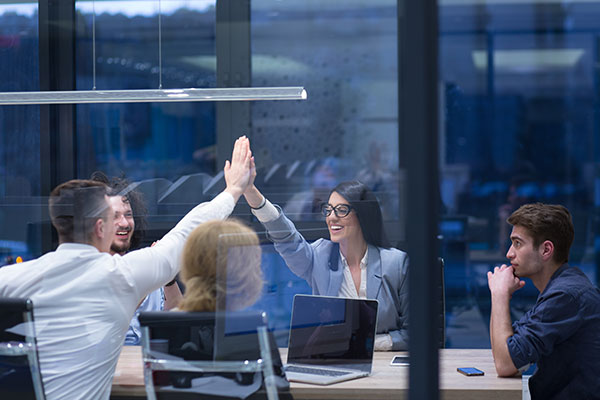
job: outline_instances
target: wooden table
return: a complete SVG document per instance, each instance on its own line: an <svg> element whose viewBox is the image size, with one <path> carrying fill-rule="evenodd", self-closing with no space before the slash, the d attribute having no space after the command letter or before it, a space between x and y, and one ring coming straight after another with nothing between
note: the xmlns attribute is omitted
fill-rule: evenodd
<svg viewBox="0 0 600 400"><path fill-rule="evenodd" d="M520 378L497 378L490 349L441 349L440 354L440 399L492 399L513 399L518 400L522 398L522 384ZM398 399L407 398L408 366L390 366L389 363L393 355L404 353L392 352L375 352L373 374L368 377L326 386L311 385L291 382L291 392L296 400L307 399ZM119 397L145 397L142 362L141 357L141 348L137 346L124 346L118 363L113 381L112 396ZM485 372L484 376L467 377L457 372L456 367L475 367ZM284 361L288 349L280 349Z"/></svg>

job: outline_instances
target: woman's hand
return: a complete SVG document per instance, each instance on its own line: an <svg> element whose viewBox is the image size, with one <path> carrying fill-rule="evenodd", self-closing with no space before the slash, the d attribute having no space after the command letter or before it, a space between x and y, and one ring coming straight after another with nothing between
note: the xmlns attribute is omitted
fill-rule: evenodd
<svg viewBox="0 0 600 400"><path fill-rule="evenodd" d="M244 196L248 204L252 208L256 208L260 207L263 203L264 197L254 184L249 185L244 193Z"/></svg>
<svg viewBox="0 0 600 400"><path fill-rule="evenodd" d="M252 156L248 138L242 136L236 140L232 154L231 162L227 159L224 169L224 175L226 183L226 187L225 191L231 194L236 202L239 198L246 190L250 182L253 182L251 165L253 165Z"/></svg>

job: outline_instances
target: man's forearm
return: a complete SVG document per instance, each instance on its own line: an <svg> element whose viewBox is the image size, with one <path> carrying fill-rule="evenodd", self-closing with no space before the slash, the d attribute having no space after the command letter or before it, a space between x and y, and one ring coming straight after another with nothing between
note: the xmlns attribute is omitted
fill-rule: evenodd
<svg viewBox="0 0 600 400"><path fill-rule="evenodd" d="M505 295L496 295L492 294L492 307L490 321L490 334L491 344L496 370L499 376L512 376L518 372L508 351L507 340L513 333L510 315L509 296Z"/></svg>

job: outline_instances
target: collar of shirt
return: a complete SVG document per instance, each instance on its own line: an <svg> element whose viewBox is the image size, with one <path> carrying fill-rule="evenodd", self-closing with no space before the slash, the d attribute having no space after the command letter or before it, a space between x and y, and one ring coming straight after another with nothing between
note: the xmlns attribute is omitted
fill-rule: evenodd
<svg viewBox="0 0 600 400"><path fill-rule="evenodd" d="M365 252L365 253L363 257L360 262L360 266L361 270L362 270L366 269L368 257L368 245ZM348 268L349 267L346 259L340 250L340 258L343 264L344 268Z"/></svg>
<svg viewBox="0 0 600 400"><path fill-rule="evenodd" d="M97 248L92 245L84 243L69 242L67 243L63 243L58 246L56 250L57 252L60 251L70 251L74 250L79 251L85 251L100 252Z"/></svg>
<svg viewBox="0 0 600 400"><path fill-rule="evenodd" d="M340 251L340 261L343 266L343 272L344 278L338 294L339 297L360 298L366 298L367 275L366 271L368 256L368 247L360 263L360 275L361 279L359 288L357 292L347 261Z"/></svg>

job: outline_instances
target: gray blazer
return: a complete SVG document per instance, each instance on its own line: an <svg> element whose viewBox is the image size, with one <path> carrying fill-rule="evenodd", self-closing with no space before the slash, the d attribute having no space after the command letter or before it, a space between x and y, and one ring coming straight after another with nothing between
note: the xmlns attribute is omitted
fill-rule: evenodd
<svg viewBox="0 0 600 400"><path fill-rule="evenodd" d="M392 351L408 350L408 257L406 253L394 248L386 249L368 245L367 275L367 298L379 300L377 333L388 333L392 336L393 346ZM276 249L293 273L307 281L316 295L338 296L343 280L343 268L340 259L337 265L330 265L329 261L332 248L334 244L329 240L319 239L310 245L297 230L292 222L281 212L277 219L263 224L267 231L269 237L274 243Z"/></svg>

